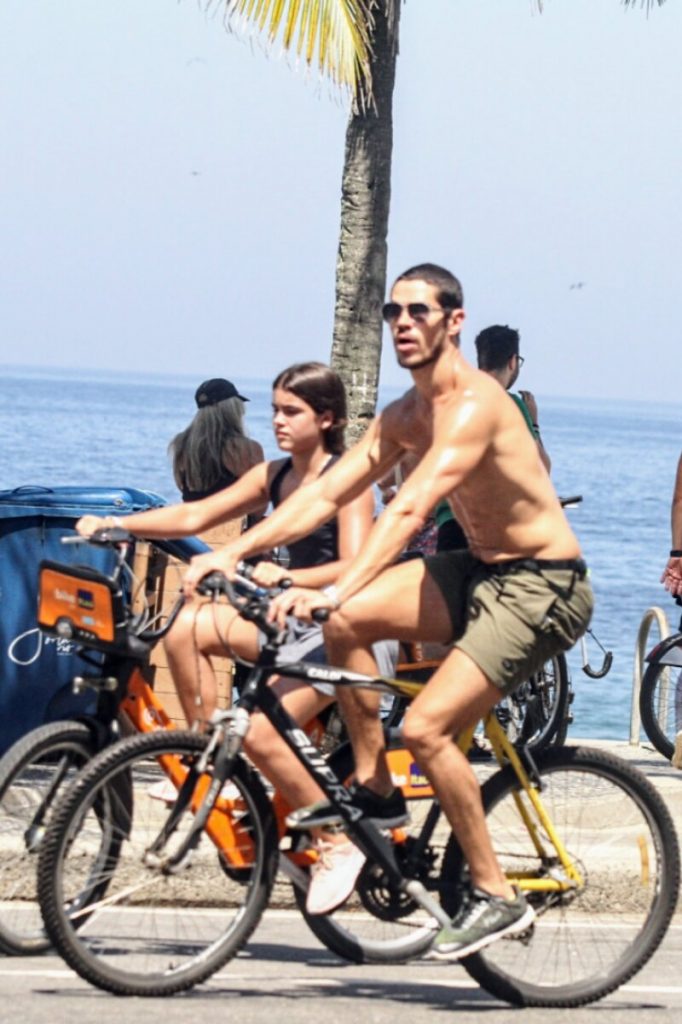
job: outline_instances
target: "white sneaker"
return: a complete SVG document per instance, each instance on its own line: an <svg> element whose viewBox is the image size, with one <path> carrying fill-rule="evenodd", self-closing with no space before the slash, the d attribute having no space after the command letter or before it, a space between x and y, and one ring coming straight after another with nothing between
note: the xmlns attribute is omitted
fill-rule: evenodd
<svg viewBox="0 0 682 1024"><path fill-rule="evenodd" d="M682 730L679 730L676 735L673 754L671 760L672 765L676 768L682 770Z"/></svg>
<svg viewBox="0 0 682 1024"><path fill-rule="evenodd" d="M161 801L168 804L173 804L177 796L177 790L169 778L166 777L148 787L147 794L150 798Z"/></svg>
<svg viewBox="0 0 682 1024"><path fill-rule="evenodd" d="M226 781L223 785L220 792L219 799L230 800L235 801L233 800L241 799L242 795L240 791L236 785L229 781Z"/></svg>
<svg viewBox="0 0 682 1024"><path fill-rule="evenodd" d="M306 907L309 914L327 914L346 901L352 892L359 874L365 862L366 858L362 851L349 840L338 844L319 840L316 845L318 859L312 867L310 873L310 882L307 894Z"/></svg>

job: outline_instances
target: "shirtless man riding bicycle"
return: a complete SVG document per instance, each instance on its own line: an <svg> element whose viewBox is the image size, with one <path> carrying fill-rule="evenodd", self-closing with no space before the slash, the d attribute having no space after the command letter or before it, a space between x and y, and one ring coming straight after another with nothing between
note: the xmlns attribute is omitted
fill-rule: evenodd
<svg viewBox="0 0 682 1024"><path fill-rule="evenodd" d="M334 585L321 592L292 588L276 599L274 614L282 621L289 612L308 620L317 608L330 612L324 636L330 663L375 675L370 644L380 638L455 644L404 717L403 740L433 786L470 867L471 891L450 925L435 937L434 956L457 959L504 935L526 930L533 918L532 908L511 888L493 853L473 769L451 738L473 724L555 653L573 646L589 623L593 599L579 548L518 408L495 380L470 366L458 349L464 315L461 287L454 275L431 263L406 270L395 282L382 314L390 328L399 364L410 371L415 386L375 418L364 437L328 473L284 502L272 515L221 550L194 558L184 580L185 593L192 594L198 581L214 568L232 574L238 560L309 534L370 483L381 478L408 452L418 455L419 463L377 520L364 547ZM338 695L353 744L358 779L365 793L375 793L379 820L382 796L391 796L392 786L384 758L377 694L344 688ZM436 503L446 497L466 533L470 549L394 564L411 536L421 527ZM297 812L292 823L307 828L330 820L323 806Z"/></svg>

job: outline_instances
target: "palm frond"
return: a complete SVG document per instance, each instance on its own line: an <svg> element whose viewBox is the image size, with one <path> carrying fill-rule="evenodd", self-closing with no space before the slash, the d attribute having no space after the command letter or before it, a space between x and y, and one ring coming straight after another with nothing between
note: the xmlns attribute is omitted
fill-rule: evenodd
<svg viewBox="0 0 682 1024"><path fill-rule="evenodd" d="M279 42L285 51L293 53L310 67L316 65L321 74L342 90L347 91L355 98L371 90L370 58L371 54L372 10L378 0L207 0L207 7L222 6L224 22L235 32L244 34L253 31L265 36L269 47L273 47Z"/></svg>

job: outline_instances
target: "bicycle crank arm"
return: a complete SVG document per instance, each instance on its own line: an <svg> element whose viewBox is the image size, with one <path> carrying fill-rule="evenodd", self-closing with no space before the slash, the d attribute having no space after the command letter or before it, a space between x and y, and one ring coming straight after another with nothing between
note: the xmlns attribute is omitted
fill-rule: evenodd
<svg viewBox="0 0 682 1024"><path fill-rule="evenodd" d="M451 926L451 921L450 917L441 905L431 896L422 883L416 880L407 880L401 888L437 921L439 925L446 927Z"/></svg>

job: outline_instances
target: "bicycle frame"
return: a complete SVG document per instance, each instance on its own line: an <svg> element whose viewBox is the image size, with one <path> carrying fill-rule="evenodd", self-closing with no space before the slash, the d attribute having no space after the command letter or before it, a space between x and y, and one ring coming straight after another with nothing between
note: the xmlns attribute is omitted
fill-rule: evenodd
<svg viewBox="0 0 682 1024"><path fill-rule="evenodd" d="M419 881L404 878L395 857L394 844L353 806L349 792L307 734L289 715L267 682L273 674L281 674L313 683L321 680L339 686L372 689L412 698L424 687L425 683L368 676L335 667L299 662L284 666L274 664L276 648L266 644L244 687L237 708L223 714L224 737L216 742L217 755L212 782L206 781L191 797L195 819L185 842L172 858L172 864L178 864L198 841L204 828L234 867L249 865L250 835L236 822L228 824L229 812L241 802L213 798L220 790L242 748L242 738L246 735L250 714L257 709L264 714L326 796L345 823L348 832L370 859L378 863L393 884L406 892L431 914L444 923L450 920ZM519 814L540 857L547 862L556 860L557 870L552 878L537 878L530 874L516 873L508 876L511 883L526 891L558 893L577 888L584 881L553 824L534 781L532 758L516 750L492 712L484 720L485 730L500 767L509 762L519 782L519 791L514 797ZM163 764L175 784L181 786L188 770L184 766ZM472 744L474 727L459 736L458 744L465 754ZM294 863L310 863L314 856L311 850L303 854L287 853ZM171 818L152 847L161 846L175 816L171 811ZM405 749L388 753L398 754L403 762L411 756ZM394 829L392 838L399 843L404 835L401 829ZM541 829L550 841L551 853L541 838ZM181 813L183 802L181 790L176 813ZM418 796L426 796L425 788L416 787Z"/></svg>
<svg viewBox="0 0 682 1024"><path fill-rule="evenodd" d="M334 667L300 662L285 666L276 665L277 642L271 638L264 645L234 709L220 714L208 751L216 754L212 780L205 776L196 787L187 777L197 773L171 754L159 757L160 765L179 793L168 819L150 849L153 856L160 850L189 801L194 820L184 844L167 862L171 871L199 841L203 829L232 867L248 867L252 843L241 814L233 815L240 802L221 796L222 787L242 749L252 711L259 709L282 737L310 777L318 784L367 856L381 865L391 883L404 890L441 922L447 920L441 907L433 900L421 882L404 877L397 862L393 843L354 806L349 792L315 744L309 732L292 719L267 683L272 675L283 674L312 684L321 681L335 685L373 689L410 699L422 690L425 682L372 677ZM499 764L510 763L519 781L520 790L513 799L539 856L549 861L534 817L548 837L565 878L540 879L523 877L509 879L524 889L559 892L580 885L581 878L553 826L534 784L532 758L526 755L529 771L492 713L485 718L485 730ZM121 653L111 647L99 674L104 696L116 702L132 729L141 733L174 727L143 673L143 659L125 642ZM389 765L394 775L412 780L409 787L402 787L407 797L432 798L433 792L404 749L389 751ZM311 849L288 853L292 865L303 866L313 863L316 853ZM288 807L276 796L273 802L280 836L285 833L284 817ZM457 740L465 754L473 741L473 727ZM199 771L206 769L209 753L200 758ZM405 833L396 829L392 837L399 842ZM250 615L261 628L273 628ZM437 813L429 817L434 828Z"/></svg>

